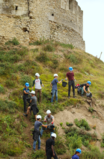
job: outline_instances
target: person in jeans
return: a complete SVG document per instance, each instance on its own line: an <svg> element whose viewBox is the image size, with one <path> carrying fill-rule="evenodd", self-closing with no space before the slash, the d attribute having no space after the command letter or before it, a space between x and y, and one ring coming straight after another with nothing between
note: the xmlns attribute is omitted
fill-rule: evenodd
<svg viewBox="0 0 104 159"><path fill-rule="evenodd" d="M55 95L56 97L56 101L58 101L58 96L57 83L61 83L62 82L57 80L58 76L58 74L54 74L54 78L52 82L51 81L52 91L51 104L53 101Z"/></svg>
<svg viewBox="0 0 104 159"><path fill-rule="evenodd" d="M37 99L38 99L38 93L39 95L39 100L38 100L40 104L41 102L41 96L42 92L41 91L42 87L42 83L41 79L38 78L40 77L39 73L36 73L35 76L36 78L33 82L33 86L36 85L35 86L35 91ZM33 88L32 86L32 90Z"/></svg>
<svg viewBox="0 0 104 159"><path fill-rule="evenodd" d="M73 96L75 99L75 89L74 76L73 68L71 67L69 67L69 71L66 75L66 77L67 77L69 82L68 83L68 98L70 98L70 95L71 87L72 85L73 92Z"/></svg>
<svg viewBox="0 0 104 159"><path fill-rule="evenodd" d="M81 149L77 148L79 149L76 149L76 151L74 155L73 154L72 159L79 159L79 157L81 154Z"/></svg>
<svg viewBox="0 0 104 159"><path fill-rule="evenodd" d="M49 110L47 110L46 114L47 114L44 119L44 122L48 123L47 124L47 126L53 125L54 127L54 116L51 115L51 111ZM43 126L41 129L40 135L41 133L41 137L42 135L45 129L46 130L48 128L43 129ZM54 132L49 133L52 134Z"/></svg>
<svg viewBox="0 0 104 159"><path fill-rule="evenodd" d="M30 94L31 92L31 96L30 100L31 106L28 107L26 114L23 115L27 117L30 111L32 110L34 115L35 115L35 120L37 115L37 114L39 111L37 107L37 97L35 95L35 91L31 91Z"/></svg>
<svg viewBox="0 0 104 159"><path fill-rule="evenodd" d="M41 115L37 115L37 121L35 121L34 128L35 132L34 136L36 136L36 140L35 138L33 144L33 149L35 152L36 148L36 144L38 140L38 151L41 147L41 141L40 137L39 128L41 126L47 128L47 125L43 125L41 121L41 117L42 119ZM37 137L37 135L38 135L38 136Z"/></svg>
<svg viewBox="0 0 104 159"><path fill-rule="evenodd" d="M51 138L49 138L46 142L46 153L47 159L51 159L53 156L54 159L58 159L58 158L55 152L53 146L54 148L55 142L56 141L54 141L56 137L56 134L54 133L52 133Z"/></svg>
<svg viewBox="0 0 104 159"><path fill-rule="evenodd" d="M30 91L29 88L29 83L25 83L25 86L23 90L23 95L24 107L24 113L26 113L27 109L26 107L28 95Z"/></svg>

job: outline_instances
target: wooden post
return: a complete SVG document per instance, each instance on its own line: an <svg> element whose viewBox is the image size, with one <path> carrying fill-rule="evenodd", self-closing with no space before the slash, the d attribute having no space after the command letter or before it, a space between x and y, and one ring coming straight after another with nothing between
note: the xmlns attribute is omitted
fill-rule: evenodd
<svg viewBox="0 0 104 159"><path fill-rule="evenodd" d="M101 59L102 53L102 51L99 58L100 59Z"/></svg>

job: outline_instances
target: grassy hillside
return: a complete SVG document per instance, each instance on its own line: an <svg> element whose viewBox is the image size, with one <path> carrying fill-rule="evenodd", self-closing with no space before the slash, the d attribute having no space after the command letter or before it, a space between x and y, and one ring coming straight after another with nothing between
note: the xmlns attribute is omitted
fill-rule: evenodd
<svg viewBox="0 0 104 159"><path fill-rule="evenodd" d="M43 40L37 41L33 43L26 47L20 45L18 41L15 39L12 41L7 42L4 46L0 46L0 158L9 158L9 156L17 156L22 155L26 151L30 151L27 154L27 158L36 158L41 159L45 157L43 157L44 151L42 150L35 154L31 154L32 146L30 142L31 134L30 130L30 139L26 132L26 131L29 126L22 114L23 112L23 99L22 101L23 90L25 82L29 82L31 88L35 73L37 72L41 75L40 77L43 82L44 86L42 89L42 102L40 105L38 104L39 109L39 113L44 117L46 110L49 109L53 112L51 113L54 114L65 109L67 107L72 105L76 105L77 103L84 104L83 98L77 95L76 99L71 98L70 101L67 97L67 93L68 87L62 87L62 84L58 84L58 93L59 103L50 104L51 93L51 89L50 84L53 78L53 73L58 73L59 77L58 76L58 80L65 79L69 66L72 66L74 69L76 84L86 83L89 79L92 83L90 90L93 94L93 98L98 99L104 98L103 83L104 85L104 63L97 58L91 55L80 50L76 49L71 45L67 44L63 44L56 42ZM59 136L56 141L56 151L59 155L66 154L69 150L73 152L76 147L70 146L65 143ZM104 155L100 153L98 149L92 146L92 148L87 142L87 146L91 152L87 153L86 152L82 155L82 159L96 159L100 158L103 159ZM35 119L31 115L30 120L32 126ZM82 146L80 136L78 139L79 145L76 146ZM70 137L66 136L66 137L70 143ZM44 140L48 137L44 135L43 140ZM96 156L94 153L96 149Z"/></svg>

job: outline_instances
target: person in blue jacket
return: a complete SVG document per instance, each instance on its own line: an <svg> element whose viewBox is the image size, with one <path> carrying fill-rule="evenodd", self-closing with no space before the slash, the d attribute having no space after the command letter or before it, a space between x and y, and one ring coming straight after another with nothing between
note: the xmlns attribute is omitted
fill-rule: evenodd
<svg viewBox="0 0 104 159"><path fill-rule="evenodd" d="M57 83L61 83L63 81L58 81L57 77L58 79L58 74L54 74L54 78L52 82L51 81L52 92L51 103L53 103L54 95L56 97L56 101L58 101L58 96Z"/></svg>
<svg viewBox="0 0 104 159"><path fill-rule="evenodd" d="M24 107L24 113L26 113L27 109L26 110L26 105L29 92L30 92L29 87L29 82L28 84L26 81L25 86L23 90L23 95Z"/></svg>
<svg viewBox="0 0 104 159"><path fill-rule="evenodd" d="M79 149L76 149L76 151L74 155L73 154L72 159L79 159L79 157L81 154L81 149L77 148Z"/></svg>

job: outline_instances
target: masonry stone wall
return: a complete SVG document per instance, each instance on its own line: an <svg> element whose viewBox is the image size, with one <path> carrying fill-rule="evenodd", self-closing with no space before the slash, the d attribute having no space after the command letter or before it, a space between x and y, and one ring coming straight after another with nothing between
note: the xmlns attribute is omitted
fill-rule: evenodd
<svg viewBox="0 0 104 159"><path fill-rule="evenodd" d="M28 8L29 10L28 4L28 0L0 0L0 14L12 15L23 16L27 16L28 14Z"/></svg>
<svg viewBox="0 0 104 159"><path fill-rule="evenodd" d="M62 42L63 43L71 43L76 47L85 50L85 43L83 40L83 12L76 1L74 0L20 0L22 1L14 0L0 0L0 43L2 43L15 37L23 44L27 44L36 40L41 39L39 38L51 39Z"/></svg>

